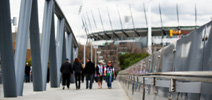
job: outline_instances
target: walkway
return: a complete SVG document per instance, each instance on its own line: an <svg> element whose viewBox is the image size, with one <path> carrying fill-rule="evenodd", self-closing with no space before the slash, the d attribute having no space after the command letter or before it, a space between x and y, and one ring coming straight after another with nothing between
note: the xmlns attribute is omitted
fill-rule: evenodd
<svg viewBox="0 0 212 100"><path fill-rule="evenodd" d="M0 84L0 100L129 100L128 97L125 92L121 85L118 81L114 81L113 84L113 89L107 89L105 81L103 84L103 89L98 89L97 83L95 83L92 90L88 89L85 89L85 83L83 83L81 84L82 88L80 90L76 90L75 88L75 84L71 84L71 86L70 90L67 89L63 90L60 88L48 88L50 87L48 83L47 86L47 91L43 92L33 92L32 89L32 84L30 83L25 83L24 86L24 91L23 96L21 96L17 98L3 98L2 95L2 87Z"/></svg>

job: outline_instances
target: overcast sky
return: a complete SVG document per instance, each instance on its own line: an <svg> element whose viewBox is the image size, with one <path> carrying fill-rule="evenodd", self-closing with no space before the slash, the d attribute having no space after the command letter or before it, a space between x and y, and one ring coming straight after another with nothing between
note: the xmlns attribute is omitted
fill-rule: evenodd
<svg viewBox="0 0 212 100"><path fill-rule="evenodd" d="M88 28L90 32L102 31L104 26L104 30L121 29L118 12L118 8L119 9L124 29L125 28L133 28L132 22L129 5L130 3L135 26L136 28L147 27L146 24L144 11L143 6L144 3L146 11L148 10L148 6L149 0L56 0L66 17L78 41L84 44L85 42L85 36L86 34L83 28L82 18L86 21ZM190 25L195 26L195 3L197 10L197 24L202 25L210 21L212 17L212 0L151 0L151 10L152 14L151 18L152 22L151 23L153 27L159 27L161 26L159 10L159 2L161 9L163 24L165 26L178 26L177 18L176 9L176 4L178 4L179 16L179 22L180 26L186 26ZM19 20L19 16L20 6L21 0L10 0L11 5L11 17L17 17ZM42 32L42 26L44 7L45 0L38 0L39 12L39 20L40 32ZM108 9L112 23L113 28L111 28L108 16L107 9ZM125 22L125 16L130 16L129 23ZM98 9L99 9L103 22L103 28L100 19ZM95 19L97 28L95 26L93 18ZM92 18L92 11L94 16ZM79 10L81 6L81 11ZM54 27L57 28L57 26ZM90 24L89 22L90 19Z"/></svg>

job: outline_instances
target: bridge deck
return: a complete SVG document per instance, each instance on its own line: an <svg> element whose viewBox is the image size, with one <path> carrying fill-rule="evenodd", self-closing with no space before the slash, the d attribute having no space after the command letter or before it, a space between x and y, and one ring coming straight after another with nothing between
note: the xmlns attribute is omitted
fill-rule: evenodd
<svg viewBox="0 0 212 100"><path fill-rule="evenodd" d="M88 89L85 89L85 83L81 83L81 88L80 90L76 90L75 88L75 84L72 84L71 83L69 91L66 87L65 91L60 88L50 88L50 84L47 84L47 91L41 92L33 92L32 89L32 83L25 83L24 85L24 89L23 96L22 96L15 98L3 98L2 89L2 85L0 85L0 100L39 100L37 99L42 100L129 100L129 99L121 85L118 81L114 81L112 85L113 85L113 87L112 89L108 89L105 82L103 83L103 87L102 89L98 89L98 87L97 83L92 84L94 85L92 90Z"/></svg>

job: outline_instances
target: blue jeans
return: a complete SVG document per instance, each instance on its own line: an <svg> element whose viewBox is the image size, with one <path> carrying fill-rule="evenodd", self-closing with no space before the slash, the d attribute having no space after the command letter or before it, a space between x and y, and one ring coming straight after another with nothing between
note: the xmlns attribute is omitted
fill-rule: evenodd
<svg viewBox="0 0 212 100"><path fill-rule="evenodd" d="M110 76L106 76L107 82L108 89L109 88L113 87L112 86L112 79L113 79L112 75L108 75Z"/></svg>
<svg viewBox="0 0 212 100"><path fill-rule="evenodd" d="M93 78L94 74L88 73L90 74L86 74L86 88L88 88L88 84L89 84L88 82L90 79L90 83L89 88L92 89Z"/></svg>
<svg viewBox="0 0 212 100"><path fill-rule="evenodd" d="M30 78L29 80L30 76L29 74L25 74L25 80L26 82L30 82Z"/></svg>

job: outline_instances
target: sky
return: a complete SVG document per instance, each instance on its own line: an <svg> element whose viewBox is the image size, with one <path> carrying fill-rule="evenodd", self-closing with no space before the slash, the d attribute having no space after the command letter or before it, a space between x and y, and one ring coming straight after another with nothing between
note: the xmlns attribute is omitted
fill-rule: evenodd
<svg viewBox="0 0 212 100"><path fill-rule="evenodd" d="M89 30L89 33L107 30L117 29L121 29L121 25L119 19L118 8L120 13L122 23L124 28L138 28L142 28L147 27L145 18L144 7L148 15L148 5L152 4L151 5L151 18L151 23L152 27L161 27L161 23L159 9L159 4L160 4L163 26L178 26L177 15L176 5L178 5L179 21L179 26L189 26L187 25L195 26L195 4L197 11L197 25L201 25L205 24L211 20L212 20L212 13L211 8L212 0L56 0L61 8L73 31L76 38L80 43L85 44L86 40L86 36L85 27ZM17 22L19 19L19 15L21 0L10 0L11 13L11 17L17 17ZM40 34L42 31L42 26L45 0L38 0L39 22ZM87 23L84 27L81 19ZM112 24L112 28L110 22L108 15L108 11ZM55 17L55 25L57 24L57 20ZM130 7L132 12L132 16L131 18ZM101 16L102 22L101 24L100 16ZM129 21L124 20L128 18ZM13 25L13 32L15 29ZM132 21L134 21L134 27ZM57 26L55 26L56 30ZM96 26L95 24L96 21Z"/></svg>

